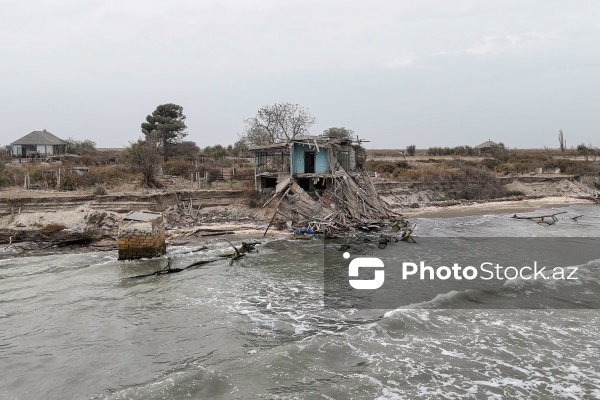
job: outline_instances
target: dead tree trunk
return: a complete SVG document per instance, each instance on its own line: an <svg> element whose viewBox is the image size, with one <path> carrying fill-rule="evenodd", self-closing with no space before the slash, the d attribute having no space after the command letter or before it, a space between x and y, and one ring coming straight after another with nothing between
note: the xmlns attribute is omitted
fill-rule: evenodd
<svg viewBox="0 0 600 400"><path fill-rule="evenodd" d="M535 221L539 224L554 225L558 220L559 219L555 216L566 213L566 211L562 211L564 212L560 212L552 214L537 216L517 216L516 214L511 218L515 219L530 220Z"/></svg>

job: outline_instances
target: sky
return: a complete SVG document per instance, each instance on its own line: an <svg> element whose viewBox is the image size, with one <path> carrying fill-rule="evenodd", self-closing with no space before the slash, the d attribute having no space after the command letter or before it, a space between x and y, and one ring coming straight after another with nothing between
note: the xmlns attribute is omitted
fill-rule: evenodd
<svg viewBox="0 0 600 400"><path fill-rule="evenodd" d="M489 139L513 148L558 148L558 130L562 129L569 147L582 143L600 145L600 1L515 0L389 1L184 0L1 0L0 5L0 145L6 145L32 131L45 129L62 138L91 139L100 147L124 147L141 136L140 123L161 103L181 104L187 117L188 137L202 147L218 144L232 144L261 106L287 102L303 105L317 120L310 133L316 135L333 126L353 129L369 148L394 148L469 145L474 146Z"/></svg>

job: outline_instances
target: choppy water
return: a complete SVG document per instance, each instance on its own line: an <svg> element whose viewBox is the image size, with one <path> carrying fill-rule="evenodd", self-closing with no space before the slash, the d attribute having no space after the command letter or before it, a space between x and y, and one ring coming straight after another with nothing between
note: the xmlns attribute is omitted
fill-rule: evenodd
<svg viewBox="0 0 600 400"><path fill-rule="evenodd" d="M5 255L0 264L0 398L5 399L262 399L319 399L508 398L600 398L599 343L600 313L595 310L348 310L340 311L323 309L322 246L319 242L266 241L257 255L249 255L233 267L222 261L176 274L132 280L127 277L155 271L164 265L164 260L118 262L113 252L15 258ZM418 234L425 236L469 235L494 236L600 236L600 207L575 206L568 208L570 215L586 214L578 225L567 220L549 228L527 221L514 221L505 216L491 216L419 220ZM179 254L187 249L171 251L175 267L184 266L201 258L209 258L229 245L218 245L206 254Z"/></svg>

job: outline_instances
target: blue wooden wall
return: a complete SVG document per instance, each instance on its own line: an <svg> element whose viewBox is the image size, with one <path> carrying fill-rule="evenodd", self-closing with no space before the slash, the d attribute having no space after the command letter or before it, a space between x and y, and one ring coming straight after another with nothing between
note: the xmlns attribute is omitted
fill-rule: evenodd
<svg viewBox="0 0 600 400"><path fill-rule="evenodd" d="M304 169L304 153L307 151L315 151L315 173L329 173L329 162L327 152L330 150L326 148L319 148L320 152L313 146L303 144L293 143L293 150L292 154L293 158L292 166L293 168L292 172L301 174L305 172Z"/></svg>

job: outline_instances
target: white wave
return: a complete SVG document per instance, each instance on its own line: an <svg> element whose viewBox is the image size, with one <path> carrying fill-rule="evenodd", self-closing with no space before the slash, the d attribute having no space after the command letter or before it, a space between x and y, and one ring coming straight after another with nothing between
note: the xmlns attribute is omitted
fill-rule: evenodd
<svg viewBox="0 0 600 400"><path fill-rule="evenodd" d="M394 310L386 312L383 317L389 317L403 310L411 309L434 308L430 306L438 305L441 303L447 302L473 291L474 290L468 289L469 290L459 291L453 290L449 292L437 295L430 300L422 302L414 303L408 304L410 305L400 307Z"/></svg>

